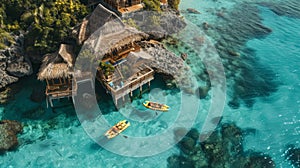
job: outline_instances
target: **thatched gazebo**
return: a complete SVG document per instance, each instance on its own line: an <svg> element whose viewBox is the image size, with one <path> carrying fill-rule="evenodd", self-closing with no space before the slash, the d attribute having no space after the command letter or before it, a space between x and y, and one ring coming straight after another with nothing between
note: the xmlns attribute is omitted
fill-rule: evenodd
<svg viewBox="0 0 300 168"><path fill-rule="evenodd" d="M43 62L40 68L38 75L38 79L41 80L45 80L47 85L46 88L47 105L48 107L48 101L50 104L52 108L53 106L52 99L56 99L68 97L71 97L74 90L76 90L76 89L72 87L73 68L75 60L75 57L72 51L72 46L65 44L61 44L58 52L50 54L46 54L44 57Z"/></svg>

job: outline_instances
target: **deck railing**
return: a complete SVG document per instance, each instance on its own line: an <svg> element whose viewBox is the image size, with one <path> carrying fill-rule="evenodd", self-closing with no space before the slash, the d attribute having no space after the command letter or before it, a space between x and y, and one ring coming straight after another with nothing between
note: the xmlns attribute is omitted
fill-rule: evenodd
<svg viewBox="0 0 300 168"><path fill-rule="evenodd" d="M148 82L149 82L154 79L154 71L150 68L148 69L144 69L144 73L142 74L141 74L135 78L133 78L129 81L124 82L124 85L122 86L118 86L120 87L116 89L111 86L107 83L105 82L104 84L106 88L110 93L116 97L121 97L118 95L125 95L140 87ZM141 70L140 73L142 72Z"/></svg>

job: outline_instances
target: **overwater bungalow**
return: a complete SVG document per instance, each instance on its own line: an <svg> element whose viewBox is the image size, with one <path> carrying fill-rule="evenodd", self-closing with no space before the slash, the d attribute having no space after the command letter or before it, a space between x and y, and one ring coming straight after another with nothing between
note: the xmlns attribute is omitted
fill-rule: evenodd
<svg viewBox="0 0 300 168"><path fill-rule="evenodd" d="M116 105L118 105L118 100L122 98L123 102L126 95L132 96L134 90L139 89L141 93L144 85L150 86L150 81L154 79L154 70L146 65L145 62L148 60L144 58L148 56L142 49L135 43L149 37L145 33L141 32L134 28L124 26L126 27L119 26L123 27L118 30L116 28L113 33L105 35L105 38L99 39L101 46L95 48L101 48L98 53L104 56L98 68L98 72L96 77L103 85L106 90L111 94ZM112 38L115 42L111 42Z"/></svg>
<svg viewBox="0 0 300 168"><path fill-rule="evenodd" d="M46 82L46 92L45 90L47 106L48 107L49 102L51 107L53 107L53 103L52 100L54 99L58 99L62 98L71 97L73 93L76 93L76 85L72 86L73 71L72 69L74 65L75 59L74 55L72 51L72 46L65 44L61 44L59 51L55 53L50 54L46 54L44 58L38 74L38 79L41 80L45 80Z"/></svg>
<svg viewBox="0 0 300 168"><path fill-rule="evenodd" d="M112 95L114 103L118 106L119 99L124 100L126 95L132 96L134 90L139 89L142 91L144 84L150 86L150 81L154 79L154 70L146 65L144 64L147 59L143 59L148 56L137 43L142 40L147 39L148 35L132 27L125 25L119 17L112 11L100 4L98 4L92 14L78 27L76 36L79 43L90 46L94 51L97 62L101 62L97 70L96 79L101 83L108 93Z"/></svg>

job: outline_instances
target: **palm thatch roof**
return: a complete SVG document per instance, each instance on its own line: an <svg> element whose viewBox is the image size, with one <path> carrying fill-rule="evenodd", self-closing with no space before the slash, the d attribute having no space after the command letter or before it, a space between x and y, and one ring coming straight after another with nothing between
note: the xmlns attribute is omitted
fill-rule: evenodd
<svg viewBox="0 0 300 168"><path fill-rule="evenodd" d="M146 38L148 38L148 35L143 32L140 31L135 28L124 25L115 20L114 20L107 23L94 33L85 43L85 45L91 46L88 48L92 48L95 50L93 51L97 53L97 56L101 57L116 50L118 50L125 46L129 44L133 44L135 42L140 41Z"/></svg>
<svg viewBox="0 0 300 168"><path fill-rule="evenodd" d="M74 64L75 60L75 56L73 52L73 47L70 45L65 44L61 44L58 53L64 60L68 65L70 67L72 67Z"/></svg>
<svg viewBox="0 0 300 168"><path fill-rule="evenodd" d="M104 5L99 4L97 6L91 14L85 18L83 22L78 26L74 28L74 30L73 35L74 33L78 40L79 45L80 44L81 44L86 40L98 29L102 27L105 23L115 19L119 20L120 23L123 24L121 20L118 16L118 15L103 6Z"/></svg>
<svg viewBox="0 0 300 168"><path fill-rule="evenodd" d="M39 80L52 79L63 78L63 77L67 78L71 73L71 70L74 65L75 60L74 55L72 51L72 47L68 45L64 44L61 44L59 51L55 53L50 54L46 54L44 57L43 62L41 66L38 74L38 78Z"/></svg>

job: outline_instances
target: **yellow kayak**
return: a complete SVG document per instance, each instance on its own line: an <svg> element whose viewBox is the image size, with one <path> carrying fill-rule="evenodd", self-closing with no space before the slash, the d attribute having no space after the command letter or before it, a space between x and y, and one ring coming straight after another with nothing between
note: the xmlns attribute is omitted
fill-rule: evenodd
<svg viewBox="0 0 300 168"><path fill-rule="evenodd" d="M163 111L165 112L169 110L169 106L167 105L154 102L149 101L145 101L143 104L144 106L150 109L154 110Z"/></svg>
<svg viewBox="0 0 300 168"><path fill-rule="evenodd" d="M120 121L108 130L105 134L105 136L109 139L113 138L120 134L122 132L127 128L130 126L130 122L126 120L121 120L123 121Z"/></svg>

